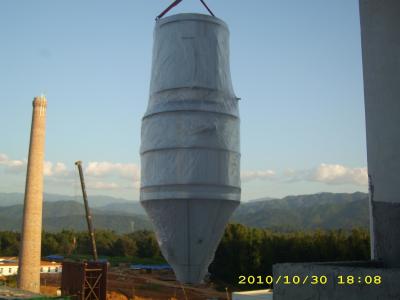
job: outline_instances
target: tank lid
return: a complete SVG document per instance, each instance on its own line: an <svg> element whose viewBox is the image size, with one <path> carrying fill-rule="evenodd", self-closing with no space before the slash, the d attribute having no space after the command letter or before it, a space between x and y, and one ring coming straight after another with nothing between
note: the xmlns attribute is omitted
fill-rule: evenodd
<svg viewBox="0 0 400 300"><path fill-rule="evenodd" d="M181 14L177 14L162 18L156 21L157 26L161 26L167 24L167 23L183 21L199 21L215 23L220 25L226 28L228 28L227 24L222 20L214 16L206 15L207 14L191 13L179 13Z"/></svg>

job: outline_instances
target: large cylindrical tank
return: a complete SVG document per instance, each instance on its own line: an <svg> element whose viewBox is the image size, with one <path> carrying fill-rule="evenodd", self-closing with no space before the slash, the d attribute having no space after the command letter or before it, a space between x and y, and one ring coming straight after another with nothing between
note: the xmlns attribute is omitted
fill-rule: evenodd
<svg viewBox="0 0 400 300"><path fill-rule="evenodd" d="M371 230L371 248L372 259L383 261L386 267L400 268L400 199L399 195L400 177L400 1L396 0L377 1L367 0L359 0L360 13L364 86L368 170L370 190Z"/></svg>
<svg viewBox="0 0 400 300"><path fill-rule="evenodd" d="M178 280L187 283L197 283L201 282L213 258L227 222L240 201L240 153L238 99L235 95L232 87L229 63L229 31L227 25L221 20L215 17L199 14L178 14L157 21L155 27L149 103L142 123L141 162L141 185L140 200L155 227L157 237L162 253L174 270Z"/></svg>

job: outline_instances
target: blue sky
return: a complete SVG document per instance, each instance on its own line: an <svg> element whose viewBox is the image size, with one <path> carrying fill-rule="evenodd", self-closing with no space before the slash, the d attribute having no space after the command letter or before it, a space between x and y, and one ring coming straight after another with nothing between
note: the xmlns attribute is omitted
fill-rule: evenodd
<svg viewBox="0 0 400 300"><path fill-rule="evenodd" d="M171 1L148 1L143 0L117 1L31 1L3 0L0 4L0 192L23 192L24 188L33 97L44 92L48 100L45 191L51 193L76 194L74 161L83 160L90 193L110 195L138 200L140 158L139 153L141 118L146 109L149 86L154 19ZM367 191L367 177L361 51L358 5L358 0L279 0L256 0L248 1L208 0L207 2L217 16L227 22L231 33L231 73L236 94L240 97L242 170L242 199L247 200L266 196L277 197L326 191L339 192ZM206 13L199 0L185 0L169 14L184 12Z"/></svg>

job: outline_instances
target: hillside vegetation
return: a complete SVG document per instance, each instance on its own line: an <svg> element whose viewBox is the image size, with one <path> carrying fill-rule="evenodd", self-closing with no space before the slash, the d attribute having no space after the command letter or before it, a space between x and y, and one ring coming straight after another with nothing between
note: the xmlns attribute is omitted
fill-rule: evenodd
<svg viewBox="0 0 400 300"><path fill-rule="evenodd" d="M324 229L336 229L369 228L369 215L368 194L358 192L353 194L337 193L323 193L308 195L290 196L280 199L272 199L266 198L242 203L235 212L230 221L232 223L240 223L250 227L271 229L281 231ZM139 202L103 196L96 196L89 199L89 203L92 208L95 229L113 230L119 233L128 233L132 231L132 224L134 230L146 229L151 230L152 226ZM44 230L51 232L59 231L65 229L81 231L86 229L86 222L84 216L84 210L82 202L67 200L69 196L58 196L61 200L56 202L56 195L51 195L46 197L52 201L44 201L43 218ZM18 204L6 206L1 206L5 203L11 203L6 199L6 195L12 195L11 200L23 199L23 194L4 194L0 194L0 200L4 201L0 206L0 226L0 230L20 230L21 226L23 208L23 204Z"/></svg>
<svg viewBox="0 0 400 300"><path fill-rule="evenodd" d="M280 199L267 200L244 203L236 210L231 220L251 227L266 228L281 230L315 229L319 228L326 229L349 229L359 227L364 228L368 228L369 224L369 209L368 194L358 192L353 194L339 193L323 193L308 195L290 196Z"/></svg>
<svg viewBox="0 0 400 300"><path fill-rule="evenodd" d="M43 213L43 229L50 232L60 231L64 229L71 230L82 231L87 229L87 225L85 217L84 205L74 201L60 201L56 202L44 202ZM108 212L97 208L91 209L93 217L94 227L97 229L112 230L121 233L127 233L132 232L132 229L137 230L152 229L150 222L146 216L139 214L134 214L126 212ZM0 230L18 231L21 229L23 209L23 205L19 204L5 207L0 207Z"/></svg>

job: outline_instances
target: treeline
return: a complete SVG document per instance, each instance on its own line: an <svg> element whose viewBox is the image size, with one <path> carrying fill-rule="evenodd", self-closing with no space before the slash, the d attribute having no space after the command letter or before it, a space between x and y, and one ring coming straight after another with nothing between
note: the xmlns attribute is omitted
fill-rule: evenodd
<svg viewBox="0 0 400 300"><path fill-rule="evenodd" d="M150 231L143 230L128 234L118 234L112 231L102 230L97 230L95 234L97 250L100 256L136 257L147 258L151 258L160 257L161 255L154 233ZM86 255L91 254L91 244L87 232L79 232L69 230L65 230L56 233L42 232L42 256L46 256L52 254L57 254L65 256L82 255ZM14 256L18 255L20 236L18 232L4 231L0 233L0 256Z"/></svg>
<svg viewBox="0 0 400 300"><path fill-rule="evenodd" d="M226 229L215 255L215 258L209 269L212 280L220 281L237 286L238 275L270 275L272 271L272 265L281 262L306 262L329 261L369 260L370 255L369 232L362 229L354 229L350 231L337 230L327 231L312 231L308 232L300 231L288 233L277 232L264 229L257 229L238 224L229 224ZM112 231L97 230L96 235L97 250L100 256L148 258L159 258L161 254L154 233L150 231L139 231L127 234L118 234ZM42 255L57 254L66 256L75 255L87 255L91 253L90 243L87 232L78 232L65 230L57 233L51 233L43 232L42 239ZM20 233L9 232L0 232L0 256L12 256L17 255L20 241Z"/></svg>
<svg viewBox="0 0 400 300"><path fill-rule="evenodd" d="M276 263L285 262L305 262L338 261L365 260L370 259L370 249L369 234L367 230L363 229L354 229L350 231L336 230L322 231L322 230L306 232L301 231L289 233L281 233L263 229L257 229L244 226L240 224L231 224L227 226L221 242L216 252L214 260L209 269L212 278L218 280L237 285L239 275L251 275L255 276L272 274L272 265Z"/></svg>

